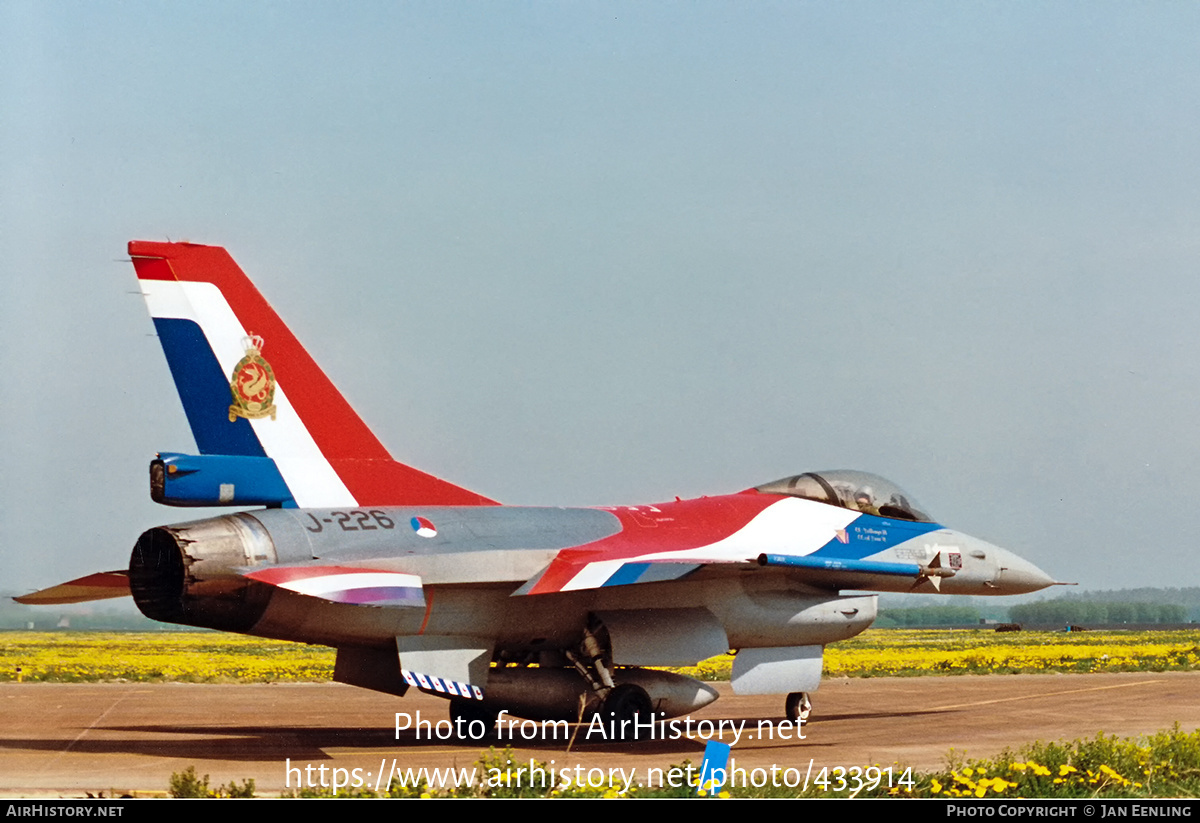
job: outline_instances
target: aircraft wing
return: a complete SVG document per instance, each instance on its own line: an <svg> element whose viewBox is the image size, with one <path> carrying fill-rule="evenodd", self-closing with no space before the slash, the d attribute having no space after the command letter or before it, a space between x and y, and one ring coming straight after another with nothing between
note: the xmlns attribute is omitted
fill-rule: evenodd
<svg viewBox="0 0 1200 823"><path fill-rule="evenodd" d="M741 560L716 559L697 563L685 563L660 560L616 561L560 558L517 590L514 595L535 594L671 581L694 575L718 576L733 573L744 573L762 567L769 567L789 574L807 585L833 590L852 589L870 589L879 577L906 578L916 585L927 579L938 589L941 577L953 575L952 569L940 574L938 566L881 561L865 561L831 557L762 554L758 557ZM543 579L564 579L568 581L557 588L551 588L543 584Z"/></svg>
<svg viewBox="0 0 1200 823"><path fill-rule="evenodd" d="M872 518L869 527L862 524L860 513L803 500L770 498L742 498L722 512L704 500L662 505L662 525L682 519L672 509L692 504L713 510L702 527L688 531L655 527L654 513L645 510L613 511L622 521L622 532L592 544L561 551L548 566L520 587L513 595L530 595L669 581L695 575L717 576L750 573L760 568L764 573L784 573L806 585L833 590L874 587L883 580L888 590L905 586L897 580L907 578L914 586L928 579L936 590L942 577L954 575L954 569L944 568L936 550L910 563L886 550L942 528L939 524Z"/></svg>

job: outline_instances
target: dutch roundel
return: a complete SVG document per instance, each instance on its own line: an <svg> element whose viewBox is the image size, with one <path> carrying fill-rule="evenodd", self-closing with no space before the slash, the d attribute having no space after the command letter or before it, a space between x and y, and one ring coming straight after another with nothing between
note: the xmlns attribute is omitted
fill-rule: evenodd
<svg viewBox="0 0 1200 823"><path fill-rule="evenodd" d="M420 536L429 538L436 536L437 532L436 528L432 522L425 517L417 516L411 519L410 523L413 530Z"/></svg>

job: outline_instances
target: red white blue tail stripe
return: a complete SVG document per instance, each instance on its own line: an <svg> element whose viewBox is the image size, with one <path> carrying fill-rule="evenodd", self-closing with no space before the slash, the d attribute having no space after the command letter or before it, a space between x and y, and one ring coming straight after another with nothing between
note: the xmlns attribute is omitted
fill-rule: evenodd
<svg viewBox="0 0 1200 823"><path fill-rule="evenodd" d="M271 458L292 495L291 504L302 508L383 505L491 505L494 501L395 461L223 248L189 244L132 241L128 248L200 452L207 455L232 455ZM272 403L268 410L253 402L239 408L239 392L249 386L262 391L257 400Z"/></svg>

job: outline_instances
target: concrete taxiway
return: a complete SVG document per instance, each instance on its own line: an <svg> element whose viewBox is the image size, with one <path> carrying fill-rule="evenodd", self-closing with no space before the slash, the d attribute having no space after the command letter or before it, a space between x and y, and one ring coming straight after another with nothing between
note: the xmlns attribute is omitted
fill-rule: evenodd
<svg viewBox="0 0 1200 823"><path fill-rule="evenodd" d="M438 740L448 724L396 732L396 712L402 712L401 724L447 719L445 701L413 692L403 700L338 684L6 684L0 685L0 794L10 797L165 789L171 774L191 766L216 784L253 778L264 794L298 788L298 782L328 780L336 767L373 788L382 769L470 767L487 742ZM534 758L560 769L646 769L702 759L705 740L719 728L739 768L786 769L815 773L822 767L905 764L924 769L943 766L951 749L970 757L982 757L1035 740L1073 739L1103 733L1130 737L1172 727L1177 721L1187 731L1200 727L1200 673L1121 673L1117 674L978 676L826 680L816 695L813 719L800 730L782 724L782 697L736 697L721 683L722 700L654 735L627 742L606 741L595 728L581 727L571 742L546 730L517 726L496 746L512 745L514 768Z"/></svg>

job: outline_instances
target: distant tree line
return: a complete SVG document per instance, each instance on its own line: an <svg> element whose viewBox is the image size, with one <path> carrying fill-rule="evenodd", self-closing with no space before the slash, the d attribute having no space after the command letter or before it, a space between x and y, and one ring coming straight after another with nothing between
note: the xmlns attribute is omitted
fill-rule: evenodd
<svg viewBox="0 0 1200 823"><path fill-rule="evenodd" d="M930 606L926 607L890 609L883 610L874 625L881 627L915 627L977 624L980 620L980 613L976 608L960 606Z"/></svg>
<svg viewBox="0 0 1200 823"><path fill-rule="evenodd" d="M1177 624L1189 622L1189 609L1183 605L1145 602L1107 602L1099 600L1067 598L1012 606L1007 611L1011 622L1046 625L1157 624ZM981 613L976 607L947 605L906 608L883 608L875 624L878 627L926 627L971 625L981 623Z"/></svg>
<svg viewBox="0 0 1200 823"><path fill-rule="evenodd" d="M1054 600L1013 606L1009 610L1010 618L1013 622L1036 624L1134 624L1183 623L1187 621L1188 611L1183 605L1140 602L1106 602L1091 600Z"/></svg>

